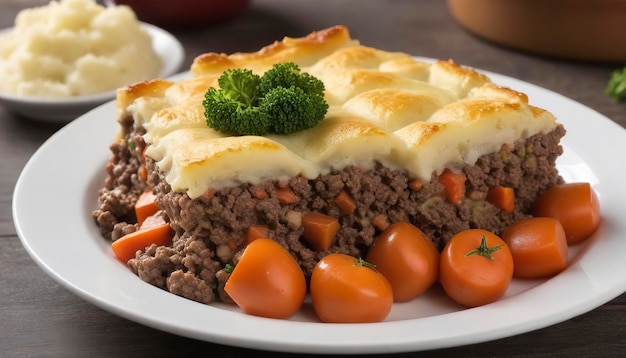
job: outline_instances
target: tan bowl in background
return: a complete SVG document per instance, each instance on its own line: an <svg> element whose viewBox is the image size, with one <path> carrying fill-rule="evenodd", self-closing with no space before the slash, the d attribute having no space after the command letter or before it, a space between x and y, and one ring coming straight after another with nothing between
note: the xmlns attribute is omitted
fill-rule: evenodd
<svg viewBox="0 0 626 358"><path fill-rule="evenodd" d="M545 55L568 59L598 62L626 62L626 0L448 0L447 5L453 17L469 31L492 42L520 50Z"/></svg>

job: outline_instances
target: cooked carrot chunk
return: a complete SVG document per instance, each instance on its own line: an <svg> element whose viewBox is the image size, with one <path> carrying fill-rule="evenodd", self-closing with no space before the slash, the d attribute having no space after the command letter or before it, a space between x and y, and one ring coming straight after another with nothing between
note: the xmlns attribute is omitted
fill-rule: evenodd
<svg viewBox="0 0 626 358"><path fill-rule="evenodd" d="M336 218L323 214L315 212L311 212L304 215L302 219L303 231L303 237L315 250L320 251L328 250L332 245L335 239L335 237L340 227L338 220Z"/></svg>
<svg viewBox="0 0 626 358"><path fill-rule="evenodd" d="M233 252L235 252L239 250L239 248L237 244L232 239L228 239L227 241L226 239L225 245Z"/></svg>
<svg viewBox="0 0 626 358"><path fill-rule="evenodd" d="M278 201L282 204L290 204L295 203L299 201L299 199L290 187L286 186L287 187L279 187L277 186L275 190L276 190L276 194Z"/></svg>
<svg viewBox="0 0 626 358"><path fill-rule="evenodd" d="M335 202L343 213L346 214L351 214L355 211L357 206L355 201L351 198L349 194L343 190L337 195L336 199L335 197Z"/></svg>
<svg viewBox="0 0 626 358"><path fill-rule="evenodd" d="M465 186L466 176L460 173L456 173L449 169L445 169L438 177L438 181L444 186L445 190L446 198L451 202L455 204L459 204L462 200L465 194Z"/></svg>
<svg viewBox="0 0 626 358"><path fill-rule="evenodd" d="M248 244L255 240L259 238L268 238L268 226L264 225L252 225L248 227L247 231L246 240L246 244Z"/></svg>
<svg viewBox="0 0 626 358"><path fill-rule="evenodd" d="M140 195L135 204L134 208L137 220L137 223L141 226L146 218L152 215L157 212L159 208L156 202L156 197L154 193L150 190L146 191Z"/></svg>
<svg viewBox="0 0 626 358"><path fill-rule="evenodd" d="M384 231L390 224L390 223L387 216L383 214L382 214L375 216L372 220L372 225L377 229L381 231Z"/></svg>
<svg viewBox="0 0 626 358"><path fill-rule="evenodd" d="M216 191L214 189L210 188L208 189L207 189L203 195L204 198L208 200L209 199L210 199L214 196Z"/></svg>
<svg viewBox="0 0 626 358"><path fill-rule="evenodd" d="M490 203L506 212L510 213L514 211L515 205L515 198L514 189L510 187L500 186L495 186L489 190L486 199Z"/></svg>
<svg viewBox="0 0 626 358"><path fill-rule="evenodd" d="M253 197L257 199L263 199L266 197L266 193L264 189L261 187L256 187L252 192Z"/></svg>
<svg viewBox="0 0 626 358"><path fill-rule="evenodd" d="M138 172L137 173L139 177L140 178L144 181L147 181L148 173L147 175L147 170L145 164L143 164L138 168Z"/></svg>
<svg viewBox="0 0 626 358"><path fill-rule="evenodd" d="M162 246L171 244L172 236L172 231L169 222L161 225L143 229L134 232L126 235L113 242L111 246L113 251L117 258L123 262L126 262L135 256L136 252L154 244Z"/></svg>

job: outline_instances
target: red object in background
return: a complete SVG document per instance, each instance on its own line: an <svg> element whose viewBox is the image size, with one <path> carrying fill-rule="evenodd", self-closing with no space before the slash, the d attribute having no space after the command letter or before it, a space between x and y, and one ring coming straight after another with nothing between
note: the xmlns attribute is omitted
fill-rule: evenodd
<svg viewBox="0 0 626 358"><path fill-rule="evenodd" d="M228 19L236 15L246 8L250 0L140 0L104 0L105 4L109 6L118 5L127 5L131 7L141 21L162 27L171 28L180 28L207 27Z"/></svg>

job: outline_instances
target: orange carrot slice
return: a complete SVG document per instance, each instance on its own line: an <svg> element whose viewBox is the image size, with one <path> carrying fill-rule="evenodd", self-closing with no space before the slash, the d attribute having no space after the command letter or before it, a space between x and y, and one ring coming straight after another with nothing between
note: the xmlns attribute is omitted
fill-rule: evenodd
<svg viewBox="0 0 626 358"><path fill-rule="evenodd" d="M515 207L515 200L514 189L510 187L500 186L495 186L489 190L486 199L490 203L508 213L513 212Z"/></svg>
<svg viewBox="0 0 626 358"><path fill-rule="evenodd" d="M254 197L257 199L265 199L266 195L266 194L265 190L261 187L257 187L259 188L254 189L252 193L253 197Z"/></svg>
<svg viewBox="0 0 626 358"><path fill-rule="evenodd" d="M337 195L336 199L335 197L335 202L343 213L346 214L351 214L355 211L357 206L355 201L351 198L349 194L343 190Z"/></svg>
<svg viewBox="0 0 626 358"><path fill-rule="evenodd" d="M323 214L315 212L311 212L304 215L302 219L303 231L303 237L316 251L324 251L329 249L332 245L335 239L336 234L340 228L340 224L336 218Z"/></svg>
<svg viewBox="0 0 626 358"><path fill-rule="evenodd" d="M259 238L268 238L268 227L265 225L252 225L248 227L246 238L246 244L248 244L255 240Z"/></svg>
<svg viewBox="0 0 626 358"><path fill-rule="evenodd" d="M466 176L460 173L456 173L449 169L445 169L438 177L438 181L444 186L445 190L446 198L451 202L455 204L459 204L462 200L465 194L465 186Z"/></svg>
<svg viewBox="0 0 626 358"><path fill-rule="evenodd" d="M113 242L111 246L114 253L119 260L126 262L135 256L136 252L144 249L152 244L162 246L171 244L172 234L169 222L161 225L143 229L128 234Z"/></svg>
<svg viewBox="0 0 626 358"><path fill-rule="evenodd" d="M279 187L277 186L275 190L276 190L277 200L278 198L279 203L284 204L291 204L295 203L299 201L299 199L290 187L286 186L287 187Z"/></svg>
<svg viewBox="0 0 626 358"><path fill-rule="evenodd" d="M137 223L141 226L146 218L154 214L160 209L156 202L156 197L153 192L150 190L141 194L137 200L134 208L137 220Z"/></svg>
<svg viewBox="0 0 626 358"><path fill-rule="evenodd" d="M377 229L381 231L384 231L390 224L390 223L387 216L383 214L379 214L372 219L372 225Z"/></svg>
<svg viewBox="0 0 626 358"><path fill-rule="evenodd" d="M138 175L144 182L147 181L148 176L146 167L143 163L138 169L137 175L138 173Z"/></svg>

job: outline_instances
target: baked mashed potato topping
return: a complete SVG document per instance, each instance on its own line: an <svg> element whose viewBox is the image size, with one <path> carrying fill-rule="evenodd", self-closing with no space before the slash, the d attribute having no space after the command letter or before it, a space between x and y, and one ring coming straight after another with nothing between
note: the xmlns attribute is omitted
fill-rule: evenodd
<svg viewBox="0 0 626 358"><path fill-rule="evenodd" d="M61 0L51 2L47 5L23 10L16 16L14 28L0 35L0 92L21 96L54 98L79 96L109 91L136 82L153 78L157 76L161 67L161 60L153 48L150 34L142 28L133 11L127 6L104 7L91 0Z"/></svg>
<svg viewBox="0 0 626 358"><path fill-rule="evenodd" d="M286 38L253 53L218 54L210 53L198 56L191 67L192 78L178 83L159 80L132 85L117 92L117 104L120 123L132 116L136 127L145 127L146 155L155 161L174 191L187 193L189 197L196 198L211 190L237 186L243 183L259 184L269 180L286 181L298 175L310 179L352 166L367 170L381 162L386 168L407 170L410 177L429 183L432 173L440 173L447 168L461 168L475 164L479 157L499 151L503 145L510 145L538 134L548 134L557 127L556 118L548 111L529 105L527 95L494 84L486 75L450 61L424 62L405 53L385 51L363 45L351 38L346 26L336 26L299 38ZM202 101L208 88L217 86L218 79L226 68L249 68L260 75L275 63L294 61L305 71L323 81L329 109L324 120L310 129L286 135L244 136L230 136L207 126Z"/></svg>

